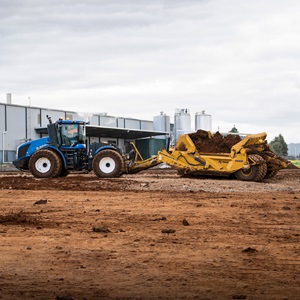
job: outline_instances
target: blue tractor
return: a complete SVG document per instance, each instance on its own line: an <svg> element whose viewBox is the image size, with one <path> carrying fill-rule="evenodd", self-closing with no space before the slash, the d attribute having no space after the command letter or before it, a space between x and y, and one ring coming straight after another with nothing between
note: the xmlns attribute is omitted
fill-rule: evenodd
<svg viewBox="0 0 300 300"><path fill-rule="evenodd" d="M60 120L52 122L51 118L47 116L49 123L47 126L48 130L48 136L21 144L17 149L16 159L13 163L17 168L23 171L30 171L34 177L41 178L53 178L67 175L71 171L93 171L99 178L106 178L117 177L128 170L120 148L113 144L108 144L94 143L87 147L86 132L86 123L82 121Z"/></svg>

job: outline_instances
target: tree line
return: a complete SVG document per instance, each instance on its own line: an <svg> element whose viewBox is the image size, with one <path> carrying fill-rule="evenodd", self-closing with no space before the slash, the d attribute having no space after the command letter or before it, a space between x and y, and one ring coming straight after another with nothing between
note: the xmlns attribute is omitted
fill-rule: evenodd
<svg viewBox="0 0 300 300"><path fill-rule="evenodd" d="M271 150L277 155L280 156L284 156L284 157L288 156L288 147L285 141L283 136L280 134L277 136L269 143L270 145Z"/></svg>

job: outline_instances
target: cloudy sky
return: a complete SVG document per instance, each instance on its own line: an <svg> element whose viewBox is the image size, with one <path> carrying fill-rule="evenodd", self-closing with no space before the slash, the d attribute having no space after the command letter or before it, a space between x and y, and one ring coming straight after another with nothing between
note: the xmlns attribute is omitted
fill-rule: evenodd
<svg viewBox="0 0 300 300"><path fill-rule="evenodd" d="M151 120L162 111L173 119L176 108L189 108L193 120L196 112L204 111L212 115L213 130L228 131L235 125L240 132L254 133L267 131L269 142L281 132L287 143L300 141L300 0L294 0L136 0L0 0L0 102L6 102L6 93L12 93L13 104L28 105L30 96L32 106L37 106L84 112L106 112L110 115Z"/></svg>

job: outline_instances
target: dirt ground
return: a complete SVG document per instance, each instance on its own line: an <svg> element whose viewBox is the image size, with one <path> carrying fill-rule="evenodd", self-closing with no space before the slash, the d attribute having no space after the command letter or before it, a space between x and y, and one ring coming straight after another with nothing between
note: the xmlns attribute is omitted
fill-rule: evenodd
<svg viewBox="0 0 300 300"><path fill-rule="evenodd" d="M58 299L62 300L81 299L279 299L300 299L300 169L280 171L273 179L262 182L243 182L226 178L181 178L175 172L167 170L148 171L133 175L126 175L116 179L98 179L92 174L74 174L60 179L36 179L25 173L0 173L0 299Z"/></svg>

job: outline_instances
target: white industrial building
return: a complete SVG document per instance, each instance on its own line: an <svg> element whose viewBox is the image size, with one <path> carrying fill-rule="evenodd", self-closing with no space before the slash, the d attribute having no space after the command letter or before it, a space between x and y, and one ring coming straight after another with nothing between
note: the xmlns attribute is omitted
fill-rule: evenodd
<svg viewBox="0 0 300 300"><path fill-rule="evenodd" d="M298 159L300 158L300 143L291 143L289 144L288 145L288 156L293 158Z"/></svg>

